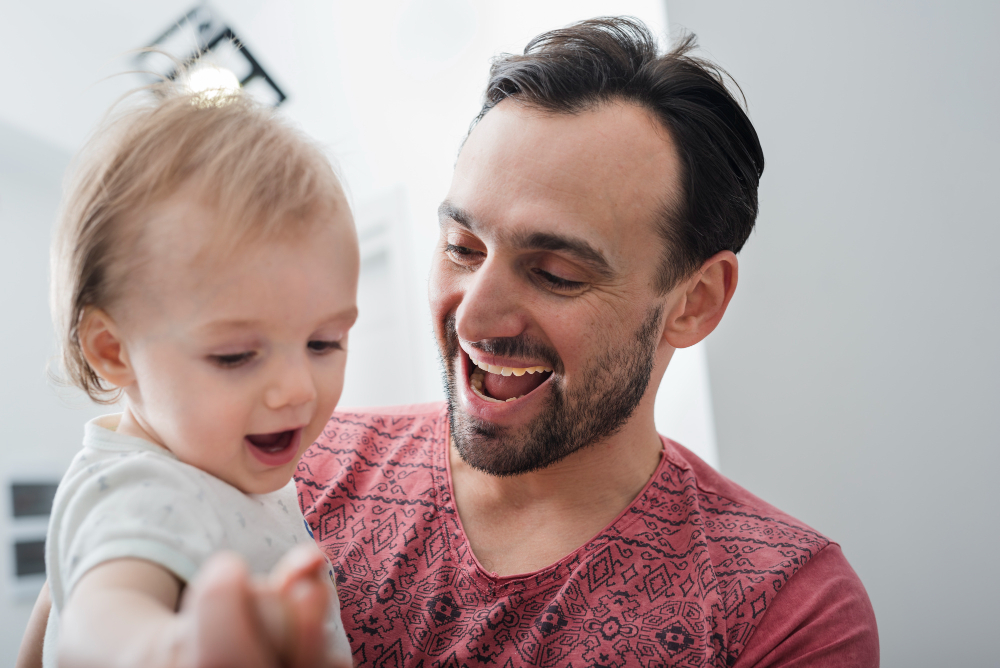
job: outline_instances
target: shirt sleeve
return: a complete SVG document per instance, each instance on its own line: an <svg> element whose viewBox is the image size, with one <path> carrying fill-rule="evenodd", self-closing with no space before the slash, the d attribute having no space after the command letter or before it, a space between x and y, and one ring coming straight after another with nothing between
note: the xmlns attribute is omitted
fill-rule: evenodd
<svg viewBox="0 0 1000 668"><path fill-rule="evenodd" d="M81 576L98 564L114 559L128 557L144 559L163 567L185 582L190 579L220 540L222 532L201 482L177 463L164 457L144 453L96 463L81 471L67 482L69 488L57 496L52 517L57 526L50 528L51 548L49 570L59 569L52 581L54 603L60 608Z"/></svg>
<svg viewBox="0 0 1000 668"><path fill-rule="evenodd" d="M775 597L753 635L735 663L733 668L797 668L828 667L877 668L879 664L879 644L875 616L866 591L837 544L831 543L792 576Z"/></svg>

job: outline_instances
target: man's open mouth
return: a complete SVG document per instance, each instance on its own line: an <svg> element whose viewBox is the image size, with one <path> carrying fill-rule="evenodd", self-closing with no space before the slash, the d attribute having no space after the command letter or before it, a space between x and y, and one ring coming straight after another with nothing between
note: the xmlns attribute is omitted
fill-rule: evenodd
<svg viewBox="0 0 1000 668"><path fill-rule="evenodd" d="M552 373L553 369L546 365L541 365L526 367L512 367L491 365L477 360L469 356L472 367L469 381L473 391L476 395L487 402L500 403L515 401L537 389Z"/></svg>

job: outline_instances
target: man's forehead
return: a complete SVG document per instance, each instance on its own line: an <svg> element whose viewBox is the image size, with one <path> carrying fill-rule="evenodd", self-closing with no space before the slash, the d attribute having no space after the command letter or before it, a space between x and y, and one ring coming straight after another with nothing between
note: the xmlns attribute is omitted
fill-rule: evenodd
<svg viewBox="0 0 1000 668"><path fill-rule="evenodd" d="M646 110L631 104L606 105L574 114L544 112L506 100L490 111L472 132L458 159L450 193L440 212L444 218L474 230L505 227L526 236L539 231L583 237L591 245L608 251L622 235L644 237L643 231L653 232L661 214L677 195L679 162L668 134Z"/></svg>
<svg viewBox="0 0 1000 668"><path fill-rule="evenodd" d="M484 155L487 151L491 158L546 163L568 159L587 162L592 170L603 171L659 167L673 170L679 167L677 152L670 132L652 111L636 103L624 101L611 101L573 112L551 111L524 104L509 98L490 110L471 131L459 154L459 164L466 154Z"/></svg>
<svg viewBox="0 0 1000 668"><path fill-rule="evenodd" d="M506 100L487 113L471 133L458 158L452 185L452 201L460 199L457 195L491 195L508 200L534 198L543 206L557 206L565 210L578 209L584 213L598 207L609 209L617 216L633 210L637 215L676 199L680 184L681 163L669 134L650 112L634 104L607 104L573 114L545 112Z"/></svg>

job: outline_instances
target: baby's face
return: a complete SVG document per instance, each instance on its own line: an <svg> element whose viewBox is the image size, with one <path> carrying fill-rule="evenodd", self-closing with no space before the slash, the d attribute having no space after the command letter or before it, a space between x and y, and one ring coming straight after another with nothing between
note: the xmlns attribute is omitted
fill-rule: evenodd
<svg viewBox="0 0 1000 668"><path fill-rule="evenodd" d="M359 263L356 238L345 203L339 220L318 220L304 236L250 244L227 256L212 251L213 211L189 201L177 201L161 208L150 224L155 231L144 242L149 256L111 315L122 330L124 347L137 381L125 390L129 402L123 423L141 429L140 435L169 449L182 461L206 471L248 493L267 493L287 484L304 450L317 438L338 401L343 385L348 331L357 317L356 294Z"/></svg>

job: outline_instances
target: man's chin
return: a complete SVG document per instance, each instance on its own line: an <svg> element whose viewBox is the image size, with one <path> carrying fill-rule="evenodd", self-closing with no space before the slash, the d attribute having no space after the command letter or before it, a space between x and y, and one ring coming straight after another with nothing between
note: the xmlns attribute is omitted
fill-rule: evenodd
<svg viewBox="0 0 1000 668"><path fill-rule="evenodd" d="M479 471L497 477L510 477L529 473L543 469L572 454L577 448L558 441L559 433L539 427L538 420L518 428L501 426L470 416L457 407L452 407L449 415L453 443L459 455L466 464Z"/></svg>
<svg viewBox="0 0 1000 668"><path fill-rule="evenodd" d="M516 455L511 450L516 437L512 438L510 430L469 415L459 406L450 404L449 413L452 441L461 459L472 468L494 476L508 476L520 473Z"/></svg>

